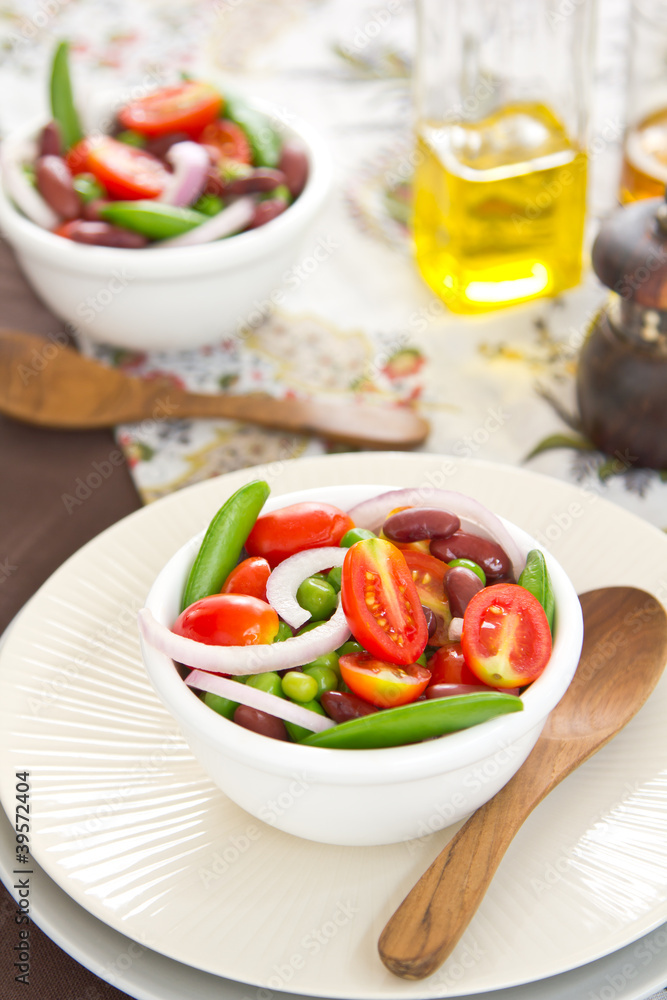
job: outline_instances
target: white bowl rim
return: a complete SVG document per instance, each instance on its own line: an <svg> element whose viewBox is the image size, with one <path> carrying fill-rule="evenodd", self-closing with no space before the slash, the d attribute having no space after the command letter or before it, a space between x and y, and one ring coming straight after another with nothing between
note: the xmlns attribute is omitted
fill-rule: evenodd
<svg viewBox="0 0 667 1000"><path fill-rule="evenodd" d="M442 751L444 746L454 759L444 770L451 771L466 767L498 753L507 753L514 742L541 725L566 691L577 667L583 638L583 616L575 589L559 562L532 537L506 519L502 519L525 548L539 548L544 552L554 588L558 616L553 651L567 665L553 671L553 661L523 695L523 712L498 717L478 726L450 734L442 738L408 746L361 751L315 748L272 740L238 726L213 712L183 682L172 660L141 642L144 664L158 695L185 732L192 731L201 740L232 758L255 768L289 776L304 774L333 785L389 784L426 778L443 772ZM159 573L146 599L146 606L155 611L159 595L175 564L192 561L204 531L179 548ZM270 510L306 499L322 498L323 486L270 498L264 510ZM335 492L363 489L360 500L398 487L374 485L353 487L326 487L327 502L335 503Z"/></svg>
<svg viewBox="0 0 667 1000"><path fill-rule="evenodd" d="M331 154L327 143L315 128L295 115L285 127L286 132L301 140L305 146L310 160L309 176L303 192L284 213L262 227L225 239L194 247L146 248L140 251L105 247L92 247L65 239L41 227L24 216L12 203L5 191L0 173L0 222L10 240L16 240L19 251L28 251L63 268L90 274L108 274L111 269L131 264L134 278L161 280L165 277L195 275L226 269L232 269L271 254L315 215L329 194L333 179L333 168ZM17 144L33 137L48 120L41 116L24 124L9 134L3 142L1 155L10 155ZM268 102L247 97L247 103L268 116L279 117L280 109Z"/></svg>

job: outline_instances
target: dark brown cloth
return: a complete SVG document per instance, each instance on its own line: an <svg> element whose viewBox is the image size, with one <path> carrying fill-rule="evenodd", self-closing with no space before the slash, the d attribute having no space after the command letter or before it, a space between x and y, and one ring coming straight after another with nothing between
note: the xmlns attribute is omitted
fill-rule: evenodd
<svg viewBox="0 0 667 1000"><path fill-rule="evenodd" d="M65 559L101 531L141 505L126 465L119 465L84 502L68 511L62 494L72 494L78 477L84 477L117 449L111 432L60 432L41 430L0 418L0 633L4 630L25 602ZM20 926L15 922L16 904L0 884L0 998L6 1000L123 1000L127 996L84 969L31 924L29 941L30 965L27 985L16 981L16 946L22 944L19 934ZM21 275L8 248L0 242L0 326L47 335L62 330L62 325L37 299Z"/></svg>

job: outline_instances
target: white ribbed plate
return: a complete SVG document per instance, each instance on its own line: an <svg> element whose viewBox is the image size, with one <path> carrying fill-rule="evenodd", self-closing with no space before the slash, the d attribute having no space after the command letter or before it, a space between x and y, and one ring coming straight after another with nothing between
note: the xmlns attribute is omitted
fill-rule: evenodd
<svg viewBox="0 0 667 1000"><path fill-rule="evenodd" d="M388 916L440 848L447 834L383 848L337 848L294 839L258 822L224 798L201 771L143 675L134 617L159 567L189 537L204 526L226 496L249 478L268 477L274 494L331 483L432 483L468 492L548 542L580 591L613 583L638 586L663 596L667 588L667 538L650 525L593 495L563 483L515 469L427 455L364 453L280 463L237 473L184 490L126 518L86 546L57 571L19 616L0 657L0 799L11 818L14 812L14 773L28 769L32 776L31 846L38 863L75 901L116 930L173 959L219 975L271 989L339 998L425 997L479 993L555 975L608 954L643 936L667 919L667 678L624 732L548 797L519 832L473 922L449 962L429 980L408 984L388 974L376 956L376 940Z"/></svg>

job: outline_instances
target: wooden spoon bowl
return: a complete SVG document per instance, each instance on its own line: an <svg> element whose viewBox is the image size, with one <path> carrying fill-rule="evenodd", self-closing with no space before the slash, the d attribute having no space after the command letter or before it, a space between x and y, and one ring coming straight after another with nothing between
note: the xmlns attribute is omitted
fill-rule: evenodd
<svg viewBox="0 0 667 1000"><path fill-rule="evenodd" d="M488 802L475 812L439 855L390 918L379 939L379 954L387 968L401 978L416 980L431 975L451 953L473 917L508 846L530 811L562 780L616 735L640 709L661 677L667 658L667 616L661 604L646 592L627 586L590 591L580 597L584 618L584 642L577 671L564 697L552 712L533 750L515 776Z"/></svg>

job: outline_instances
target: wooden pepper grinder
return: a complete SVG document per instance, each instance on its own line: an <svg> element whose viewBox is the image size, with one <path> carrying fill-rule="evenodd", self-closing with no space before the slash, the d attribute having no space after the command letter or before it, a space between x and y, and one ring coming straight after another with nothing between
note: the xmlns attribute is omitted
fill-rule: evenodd
<svg viewBox="0 0 667 1000"><path fill-rule="evenodd" d="M592 258L593 267L600 280L611 289L609 300L594 320L580 354L577 377L577 397L583 430L597 448L632 466L667 470L667 204L662 198L634 202L619 210L603 224L593 247Z"/></svg>

